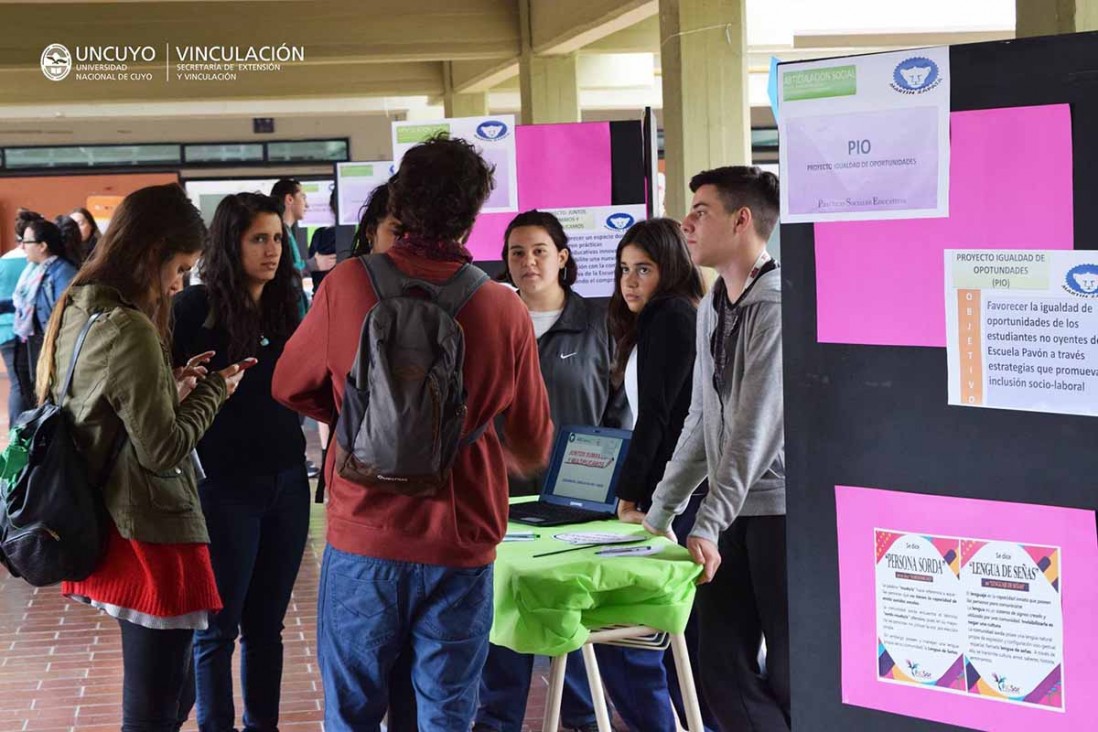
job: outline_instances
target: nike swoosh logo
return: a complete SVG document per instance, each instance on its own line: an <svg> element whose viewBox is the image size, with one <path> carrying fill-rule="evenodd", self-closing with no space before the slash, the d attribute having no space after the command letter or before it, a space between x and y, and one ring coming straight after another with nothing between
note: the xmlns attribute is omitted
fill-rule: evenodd
<svg viewBox="0 0 1098 732"><path fill-rule="evenodd" d="M571 353L566 355L562 353L560 354L560 358L563 360L570 358L576 355L577 353L578 352L573 352Z"/></svg>

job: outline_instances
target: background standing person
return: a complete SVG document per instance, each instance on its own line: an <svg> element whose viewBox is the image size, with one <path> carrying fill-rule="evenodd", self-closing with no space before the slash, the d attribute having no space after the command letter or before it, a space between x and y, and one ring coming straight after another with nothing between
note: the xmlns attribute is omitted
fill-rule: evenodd
<svg viewBox="0 0 1098 732"><path fill-rule="evenodd" d="M463 388L466 394L463 437L446 484L433 495L416 497L397 493L385 482L352 482L335 473L335 455L328 455L328 533L319 589L318 656L325 687L325 726L329 731L378 729L389 703L389 678L400 655L410 659L421 730L467 730L472 724L493 615L491 566L508 521L507 466L526 473L544 467L551 445L552 427L529 317L520 300L507 288L489 281L478 287L455 317L464 335ZM462 244L493 185L492 171L472 146L460 139L436 138L408 150L391 191L390 210L400 224L400 240L377 260L406 276L441 286L473 259ZM320 421L333 422L338 416L365 318L379 300L362 259L347 260L330 273L308 316L288 344L275 371L274 398ZM501 431L494 422L500 414L506 415Z"/></svg>
<svg viewBox="0 0 1098 732"><path fill-rule="evenodd" d="M206 626L209 612L221 607L206 545L208 536L198 500L191 452L223 403L235 389L248 362L237 363L215 374L193 369L174 377L168 361L170 300L201 253L206 232L200 215L177 184L139 189L122 201L94 260L79 272L49 321L39 373L39 398L60 401L61 378L72 360L76 338L94 313L105 313L88 332L63 409L90 476L105 476L101 489L111 519L106 554L92 574L82 581L62 583L62 594L93 606L117 619L121 632L123 669L122 732L156 732L179 729L193 700L192 631Z"/></svg>
<svg viewBox="0 0 1098 732"><path fill-rule="evenodd" d="M69 215L77 224L80 230L81 252L81 261L86 261L92 254L98 242L100 234L97 223L93 215L85 208L79 207L71 211Z"/></svg>
<svg viewBox="0 0 1098 732"><path fill-rule="evenodd" d="M56 225L44 219L32 219L25 224L21 243L27 262L19 278L10 301L0 302L0 312L14 312L13 329L19 341L16 348L25 353L17 354L16 362L25 361L27 368L26 383L20 385L28 393L36 393L36 374L46 326L57 303L78 270L66 257L70 254L66 250L62 233Z"/></svg>
<svg viewBox="0 0 1098 732"><path fill-rule="evenodd" d="M314 293L318 290L324 277L337 263L336 240L337 225L319 228L315 231L309 244L307 266L310 271L313 284L312 289ZM329 208L335 220L337 217L337 205L336 192L334 187L330 195Z"/></svg>
<svg viewBox="0 0 1098 732"><path fill-rule="evenodd" d="M61 233L65 253L65 258L79 268L85 260L83 246L80 229L77 223L68 216L60 215L55 218L53 223L57 226Z"/></svg>
<svg viewBox="0 0 1098 732"><path fill-rule="evenodd" d="M34 401L33 391L25 349L19 349L20 341L14 332L14 307L2 309L2 303L11 301L20 276L27 264L26 257L21 244L26 224L41 215L21 208L15 219L15 238L18 246L0 257L0 325L0 349L9 381L8 412L8 426L13 426L21 413L32 408Z"/></svg>
<svg viewBox="0 0 1098 732"><path fill-rule="evenodd" d="M290 252L295 269L303 276L307 273L307 267L293 232L293 228L304 218L308 208L307 197L303 190L300 182L293 179L284 178L277 181L272 188L270 196L280 203L283 208L282 219L286 229L284 239Z"/></svg>
<svg viewBox="0 0 1098 732"><path fill-rule="evenodd" d="M389 211L390 187L397 178L394 174L387 183L377 187L372 191L361 211L359 224L354 235L352 251L352 256L359 256L372 253L385 253L397 242L399 224Z"/></svg>
<svg viewBox="0 0 1098 732"><path fill-rule="evenodd" d="M218 369L254 353L258 362L229 403L223 408L197 446L205 477L197 486L209 534L212 565L223 607L206 629L196 631L194 645L198 727L205 732L228 732L235 728L231 661L237 636L241 636L241 675L244 729L275 730L278 724L283 658L282 628L307 538L309 517L309 488L305 470L305 443L297 415L270 397L275 364L298 322L296 271L282 241L283 228L277 201L259 194L243 193L223 198L211 223L210 244L202 263L203 284L186 289L174 299L173 361L178 368L212 353L210 368Z"/></svg>
<svg viewBox="0 0 1098 732"><path fill-rule="evenodd" d="M789 731L790 709L781 330L781 286L778 266L766 251L766 243L778 219L779 191L777 176L754 167L734 166L702 172L692 178L693 203L682 227L694 264L715 268L720 278L699 307L692 399L682 434L655 494L644 524L653 533L667 532L675 515L683 512L698 484L706 477L710 486L686 542L693 559L704 567L696 602L699 620L701 677L708 704L721 730ZM764 674L757 659L764 637L767 651Z"/></svg>

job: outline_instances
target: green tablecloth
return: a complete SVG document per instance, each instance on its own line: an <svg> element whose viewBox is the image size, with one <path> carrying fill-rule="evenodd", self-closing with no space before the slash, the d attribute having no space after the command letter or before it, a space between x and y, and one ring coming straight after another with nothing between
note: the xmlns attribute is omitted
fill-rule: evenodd
<svg viewBox="0 0 1098 732"><path fill-rule="evenodd" d="M681 633L685 629L701 567L693 562L685 549L664 538L651 537L646 543L663 547L654 555L631 557L599 557L596 552L605 547L594 547L536 559L532 555L569 548L569 544L552 536L569 531L602 531L645 536L642 527L611 520L570 526L540 527L509 523L509 532L533 532L540 535L535 541L505 542L499 546L494 571L494 598L495 616L490 642L521 652L556 656L582 647L591 629L616 624L645 625L670 633Z"/></svg>

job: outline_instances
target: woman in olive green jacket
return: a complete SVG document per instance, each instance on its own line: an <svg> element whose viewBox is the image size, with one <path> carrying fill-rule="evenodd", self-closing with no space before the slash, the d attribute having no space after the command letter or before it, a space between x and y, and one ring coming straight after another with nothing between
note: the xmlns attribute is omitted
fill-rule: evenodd
<svg viewBox="0 0 1098 732"><path fill-rule="evenodd" d="M61 401L59 374L69 367L77 335L94 312L105 313L91 328L81 352L72 387L62 406L91 476L105 476L103 492L113 525L104 559L88 579L63 584L62 593L116 617L121 627L124 666L123 731L179 730L194 697L190 663L192 630L206 627L209 613L221 607L209 560L205 524L197 496L193 449L250 364L242 362L210 375L201 365L207 353L174 374L168 362L170 299L202 251L206 231L200 216L178 185L164 185L137 190L121 203L93 256L75 278L50 319L39 367L39 397Z"/></svg>

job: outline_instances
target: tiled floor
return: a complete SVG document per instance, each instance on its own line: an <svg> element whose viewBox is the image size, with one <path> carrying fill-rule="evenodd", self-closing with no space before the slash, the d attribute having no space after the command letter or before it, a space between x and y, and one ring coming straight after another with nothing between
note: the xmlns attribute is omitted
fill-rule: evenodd
<svg viewBox="0 0 1098 732"><path fill-rule="evenodd" d="M80 730L84 732L113 732L119 730L122 668L118 629L114 620L87 607L62 599L58 588L35 589L0 570L0 732L43 730ZM285 670L283 679L280 729L286 732L322 731L322 689L315 656L316 597L323 538L323 510L313 505L310 538L285 624ZM546 663L537 664L528 707L526 729L538 730L544 709L548 670ZM0 446L7 443L6 409L0 409ZM7 379L0 374L0 405L6 405ZM318 453L315 431L310 438L310 453ZM183 730L196 730L193 720Z"/></svg>

